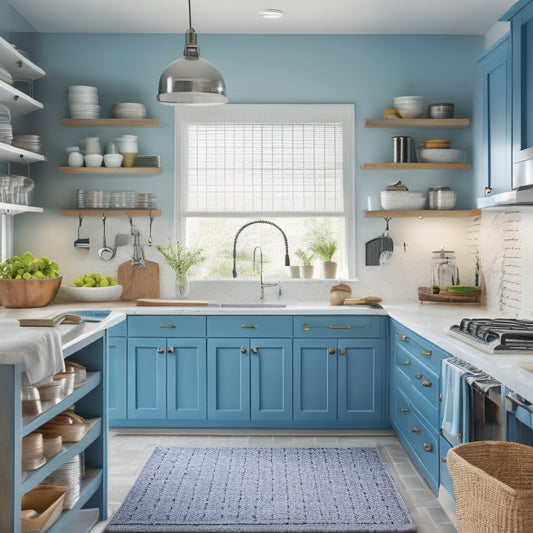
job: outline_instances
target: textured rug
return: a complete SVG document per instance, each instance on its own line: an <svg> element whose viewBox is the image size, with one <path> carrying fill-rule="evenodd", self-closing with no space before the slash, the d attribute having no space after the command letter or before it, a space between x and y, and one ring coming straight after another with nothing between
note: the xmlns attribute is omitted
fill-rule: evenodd
<svg viewBox="0 0 533 533"><path fill-rule="evenodd" d="M107 532L185 532L208 533L261 532L278 533L301 532L416 532L413 521L376 448L193 448L157 447L147 462L123 503L106 528Z"/></svg>

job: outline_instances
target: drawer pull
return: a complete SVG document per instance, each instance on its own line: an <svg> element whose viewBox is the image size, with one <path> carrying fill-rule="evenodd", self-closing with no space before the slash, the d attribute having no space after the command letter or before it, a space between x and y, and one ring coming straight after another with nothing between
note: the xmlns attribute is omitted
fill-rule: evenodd
<svg viewBox="0 0 533 533"><path fill-rule="evenodd" d="M410 365L410 360L404 360L399 362L399 365L406 366Z"/></svg>
<svg viewBox="0 0 533 533"><path fill-rule="evenodd" d="M328 349L328 353L331 354L335 354L335 348L331 347L329 348Z"/></svg>
<svg viewBox="0 0 533 533"><path fill-rule="evenodd" d="M426 452L431 452L433 450L432 445L431 443L424 443L423 446L423 450Z"/></svg>
<svg viewBox="0 0 533 533"><path fill-rule="evenodd" d="M402 407L401 409L400 407L400 412L405 413L409 413L410 411L410 409L408 408Z"/></svg>
<svg viewBox="0 0 533 533"><path fill-rule="evenodd" d="M442 463L446 463L447 462L447 458L446 457L442 457L441 460Z"/></svg>
<svg viewBox="0 0 533 533"><path fill-rule="evenodd" d="M172 324L162 324L161 323L160 328L168 328L173 329L171 328L176 328L176 326Z"/></svg>
<svg viewBox="0 0 533 533"><path fill-rule="evenodd" d="M247 351L245 347L241 346L240 348L240 352L244 354Z"/></svg>
<svg viewBox="0 0 533 533"><path fill-rule="evenodd" d="M432 382L429 380L426 379L422 381L422 386L426 387L430 387L432 386Z"/></svg>
<svg viewBox="0 0 533 533"><path fill-rule="evenodd" d="M167 352L170 353L174 353L174 347L171 346L167 348Z"/></svg>
<svg viewBox="0 0 533 533"><path fill-rule="evenodd" d="M249 324L243 324L242 323L241 328L246 329L256 329L257 327L257 325Z"/></svg>
<svg viewBox="0 0 533 533"><path fill-rule="evenodd" d="M414 377L418 380L421 380L423 376L421 373L417 372Z"/></svg>
<svg viewBox="0 0 533 533"><path fill-rule="evenodd" d="M416 434L420 434L421 432L420 428L419 428L415 426L412 427L412 432Z"/></svg>
<svg viewBox="0 0 533 533"><path fill-rule="evenodd" d="M405 335L398 332L397 335L397 337L400 341L408 343L410 341L409 337Z"/></svg>
<svg viewBox="0 0 533 533"><path fill-rule="evenodd" d="M258 348L256 347L252 347L251 349L252 353L257 354L258 352Z"/></svg>
<svg viewBox="0 0 533 533"><path fill-rule="evenodd" d="M422 355L429 357L431 357L432 353L432 351L430 350L422 350Z"/></svg>
<svg viewBox="0 0 533 533"><path fill-rule="evenodd" d="M345 325L329 325L329 328L332 329L351 329L351 326L347 324Z"/></svg>
<svg viewBox="0 0 533 533"><path fill-rule="evenodd" d="M303 329L303 331L308 331L310 330L310 326L309 328L308 324L304 323L302 327Z"/></svg>
<svg viewBox="0 0 533 533"><path fill-rule="evenodd" d="M157 353L163 353L164 351L164 349L160 347L157 348Z"/></svg>
<svg viewBox="0 0 533 533"><path fill-rule="evenodd" d="M346 354L346 350L344 348L340 348L338 351L339 356L340 355L344 355Z"/></svg>

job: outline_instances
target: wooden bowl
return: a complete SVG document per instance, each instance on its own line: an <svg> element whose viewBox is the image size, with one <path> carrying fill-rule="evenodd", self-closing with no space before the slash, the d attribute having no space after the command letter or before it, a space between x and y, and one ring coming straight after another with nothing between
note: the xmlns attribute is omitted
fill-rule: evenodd
<svg viewBox="0 0 533 533"><path fill-rule="evenodd" d="M22 279L18 280L4 279L0 279L0 304L7 308L27 308L42 307L48 305L55 297L61 285L62 275L56 278L46 279Z"/></svg>

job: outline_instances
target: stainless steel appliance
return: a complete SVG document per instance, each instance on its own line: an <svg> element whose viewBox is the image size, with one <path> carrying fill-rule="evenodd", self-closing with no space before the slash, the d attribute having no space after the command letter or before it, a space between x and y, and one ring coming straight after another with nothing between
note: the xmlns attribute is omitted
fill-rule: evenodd
<svg viewBox="0 0 533 533"><path fill-rule="evenodd" d="M529 402L513 391L507 390L505 396L504 400L506 416L506 426L507 440L529 445L533 445L533 405Z"/></svg>
<svg viewBox="0 0 533 533"><path fill-rule="evenodd" d="M491 354L522 353L533 353L533 321L509 318L497 318L493 319L487 318L464 318L459 325L454 325L449 328L448 334L460 339L477 348Z"/></svg>

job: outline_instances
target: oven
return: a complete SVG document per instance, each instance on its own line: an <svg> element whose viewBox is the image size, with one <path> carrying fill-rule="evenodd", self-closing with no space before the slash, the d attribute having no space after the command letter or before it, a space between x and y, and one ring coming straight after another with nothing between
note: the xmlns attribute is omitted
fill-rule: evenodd
<svg viewBox="0 0 533 533"><path fill-rule="evenodd" d="M505 408L507 440L529 445L533 447L533 405L516 393L506 389L504 400Z"/></svg>

